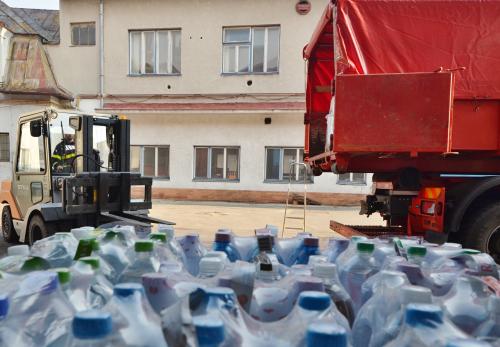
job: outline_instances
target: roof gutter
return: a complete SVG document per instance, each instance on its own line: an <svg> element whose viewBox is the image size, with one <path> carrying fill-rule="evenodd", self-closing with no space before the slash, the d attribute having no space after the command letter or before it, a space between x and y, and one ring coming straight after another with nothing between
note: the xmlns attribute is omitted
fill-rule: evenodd
<svg viewBox="0 0 500 347"><path fill-rule="evenodd" d="M103 108L104 104L104 0L99 0L99 88L100 104L100 108Z"/></svg>

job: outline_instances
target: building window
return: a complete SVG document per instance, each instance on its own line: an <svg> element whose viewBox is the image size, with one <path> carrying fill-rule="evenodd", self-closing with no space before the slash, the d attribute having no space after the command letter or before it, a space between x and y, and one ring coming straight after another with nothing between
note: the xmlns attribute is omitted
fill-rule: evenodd
<svg viewBox="0 0 500 347"><path fill-rule="evenodd" d="M337 184L344 185L366 185L366 174L364 173L342 173L344 174L339 174L338 177Z"/></svg>
<svg viewBox="0 0 500 347"><path fill-rule="evenodd" d="M7 133L0 133L0 162L9 162L10 160L10 147L9 134Z"/></svg>
<svg viewBox="0 0 500 347"><path fill-rule="evenodd" d="M223 73L274 73L278 72L279 68L280 26L271 26L269 27L223 28Z"/></svg>
<svg viewBox="0 0 500 347"><path fill-rule="evenodd" d="M144 176L165 179L170 179L169 168L169 146L131 146L130 151L130 171L140 173Z"/></svg>
<svg viewBox="0 0 500 347"><path fill-rule="evenodd" d="M130 74L134 75L153 74L181 74L181 30L158 30L156 31L130 31L130 45Z"/></svg>
<svg viewBox="0 0 500 347"><path fill-rule="evenodd" d="M239 147L195 147L195 158L194 179L209 180L230 180L234 181L239 180Z"/></svg>
<svg viewBox="0 0 500 347"><path fill-rule="evenodd" d="M266 149L266 157L265 180L269 182L278 181L284 181L288 182L291 178L292 182L303 182L305 171L304 167L299 165L291 166L292 163L297 162L302 162L304 152L302 148L290 148L270 147ZM308 182L312 182L312 178L308 172Z"/></svg>
<svg viewBox="0 0 500 347"><path fill-rule="evenodd" d="M86 46L95 45L96 41L96 37L95 22L91 22L89 23L71 23L71 44L75 46Z"/></svg>

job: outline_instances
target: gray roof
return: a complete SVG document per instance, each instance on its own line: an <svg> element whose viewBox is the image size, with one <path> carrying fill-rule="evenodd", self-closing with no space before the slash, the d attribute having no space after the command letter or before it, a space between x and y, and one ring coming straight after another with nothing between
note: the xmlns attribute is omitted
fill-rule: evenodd
<svg viewBox="0 0 500 347"><path fill-rule="evenodd" d="M1 24L14 34L35 34L40 36L44 43L59 43L59 11L55 10L36 9L14 8L9 6L0 0L0 20Z"/></svg>

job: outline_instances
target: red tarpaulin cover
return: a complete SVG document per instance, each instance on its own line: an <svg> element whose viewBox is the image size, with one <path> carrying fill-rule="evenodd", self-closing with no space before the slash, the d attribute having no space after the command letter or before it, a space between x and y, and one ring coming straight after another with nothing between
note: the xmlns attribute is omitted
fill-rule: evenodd
<svg viewBox="0 0 500 347"><path fill-rule="evenodd" d="M332 91L325 93L325 87L334 84L334 74L363 74L431 72L440 68L451 69L466 68L455 73L455 99L500 99L500 0L469 0L465 1L449 0L337 0L329 4L309 43L304 50L304 57L309 60L308 67L306 102L307 111L305 122L310 125L306 136L309 136L310 155L323 153L325 140L320 137L325 133L326 123L323 117L328 113ZM328 54L327 49L335 48Z"/></svg>

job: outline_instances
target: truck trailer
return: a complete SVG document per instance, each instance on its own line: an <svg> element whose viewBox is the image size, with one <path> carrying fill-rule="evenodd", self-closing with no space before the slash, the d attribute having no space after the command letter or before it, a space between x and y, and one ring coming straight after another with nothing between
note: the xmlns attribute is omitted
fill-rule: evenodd
<svg viewBox="0 0 500 347"><path fill-rule="evenodd" d="M487 0L445 1L331 0L303 52L307 65L304 161L308 162L314 174L333 173L373 173L373 191L361 203L361 214L380 213L387 225L370 227L348 226L332 221L331 228L343 234L394 235L418 236L437 243L452 241L490 254L500 262L500 20L500 7L498 1Z"/></svg>

